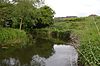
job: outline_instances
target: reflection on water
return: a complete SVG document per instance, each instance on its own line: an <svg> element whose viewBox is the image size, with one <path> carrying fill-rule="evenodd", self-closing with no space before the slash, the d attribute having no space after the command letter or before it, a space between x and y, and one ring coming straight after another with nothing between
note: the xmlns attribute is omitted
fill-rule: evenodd
<svg viewBox="0 0 100 66"><path fill-rule="evenodd" d="M37 41L33 44L35 45L29 46L27 48L17 49L12 49L4 50L0 51L0 66L77 66L77 61L78 55L76 51L73 46L67 45L58 45L54 44L48 40L42 39L38 39L34 41Z"/></svg>
<svg viewBox="0 0 100 66"><path fill-rule="evenodd" d="M46 66L77 66L77 63L78 55L74 47L73 47L69 45L54 45L54 49L55 53L50 57L46 60Z"/></svg>

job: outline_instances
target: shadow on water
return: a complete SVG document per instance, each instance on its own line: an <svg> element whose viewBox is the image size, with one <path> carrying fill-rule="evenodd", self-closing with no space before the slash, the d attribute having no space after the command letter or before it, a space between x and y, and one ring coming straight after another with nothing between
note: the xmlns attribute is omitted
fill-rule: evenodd
<svg viewBox="0 0 100 66"><path fill-rule="evenodd" d="M12 48L5 50L1 50L0 48L0 66L77 66L77 61L78 55L74 47L69 45L58 45L55 43L59 41L57 40L59 39L51 38L51 36L48 37L50 38L49 40L46 35L46 39L45 37L44 39L42 35L41 38L36 36L37 37L32 37L34 38L33 41L34 43L32 45L22 48ZM56 35L52 36L55 37L55 36Z"/></svg>

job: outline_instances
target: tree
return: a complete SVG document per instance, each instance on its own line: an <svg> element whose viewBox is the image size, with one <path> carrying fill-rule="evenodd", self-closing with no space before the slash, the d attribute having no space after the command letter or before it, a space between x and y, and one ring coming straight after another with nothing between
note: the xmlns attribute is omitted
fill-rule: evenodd
<svg viewBox="0 0 100 66"><path fill-rule="evenodd" d="M45 27L49 26L53 24L53 18L55 13L50 7L45 5L45 6L42 7L37 9L37 14L36 18L37 22L36 20L34 27L39 28Z"/></svg>
<svg viewBox="0 0 100 66"><path fill-rule="evenodd" d="M9 19L10 21L12 16L11 15L11 14L13 10L13 5L8 2L3 1L5 2L1 1L3 2L1 2L0 0L0 25L3 27Z"/></svg>
<svg viewBox="0 0 100 66"><path fill-rule="evenodd" d="M22 29L22 26L27 26L26 25L26 23L30 20L31 14L33 10L33 7L35 9L33 6L31 1L27 0L15 0L19 2L15 5L15 9L13 13L14 18L13 16L13 23L14 21L13 25L14 27L19 26L20 29ZM23 27L23 28L24 28L25 27Z"/></svg>
<svg viewBox="0 0 100 66"><path fill-rule="evenodd" d="M41 28L49 26L53 24L53 20L54 12L50 7L45 5L44 7L43 3L44 4L43 2L45 1L41 0L14 0L11 2L3 0L5 1L3 2L1 2L0 7L0 18L1 22L0 20L1 23L6 22L6 19L8 22L8 20L10 21L12 25L11 27L14 28L19 28L20 30L23 29L27 30L28 28L28 30L31 29L37 28Z"/></svg>
<svg viewBox="0 0 100 66"><path fill-rule="evenodd" d="M31 28L33 27L31 25L35 23L35 16L34 16L37 8L35 4L41 1L37 0L15 0L13 1L18 3L16 4L15 5L15 9L13 13L14 14L13 23L14 21L13 26L16 27L16 25L20 27L20 29L24 28L22 29Z"/></svg>

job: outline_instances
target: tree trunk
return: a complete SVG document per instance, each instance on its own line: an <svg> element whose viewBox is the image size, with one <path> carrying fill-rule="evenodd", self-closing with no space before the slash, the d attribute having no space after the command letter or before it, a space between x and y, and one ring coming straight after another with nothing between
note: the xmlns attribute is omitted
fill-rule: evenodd
<svg viewBox="0 0 100 66"><path fill-rule="evenodd" d="M20 31L22 28L22 17L21 19L20 26Z"/></svg>

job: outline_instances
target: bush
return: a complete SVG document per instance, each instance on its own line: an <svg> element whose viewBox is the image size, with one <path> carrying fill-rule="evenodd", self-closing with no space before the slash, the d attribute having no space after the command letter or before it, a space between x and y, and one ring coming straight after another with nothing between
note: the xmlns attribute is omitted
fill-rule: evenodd
<svg viewBox="0 0 100 66"><path fill-rule="evenodd" d="M25 32L21 30L8 28L0 28L0 47L4 47L15 46L23 45L27 44L28 39L27 38L26 32Z"/></svg>

